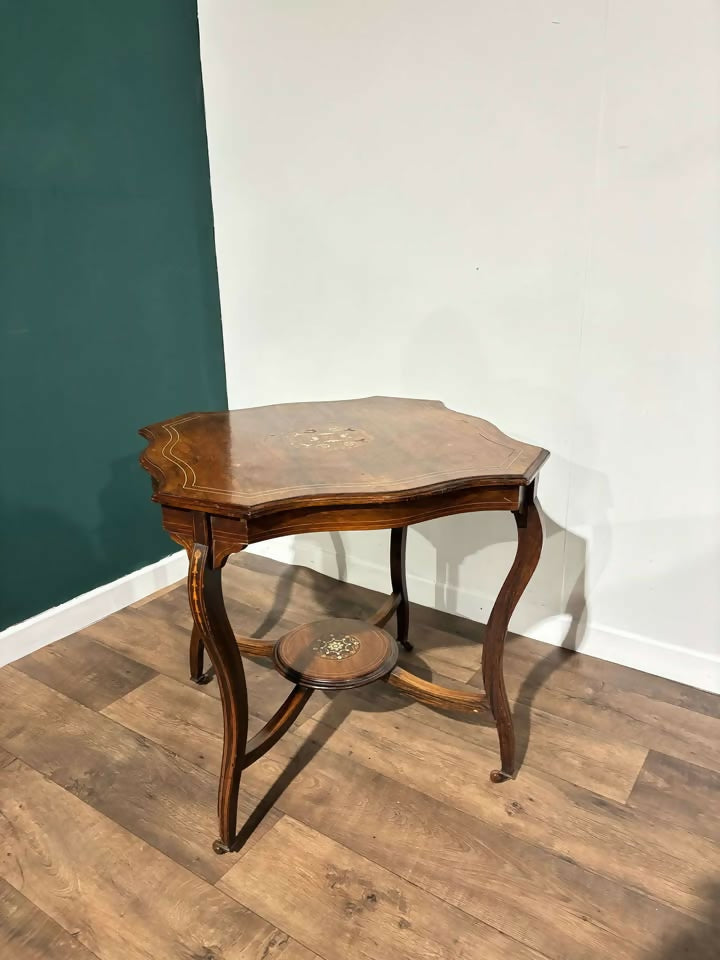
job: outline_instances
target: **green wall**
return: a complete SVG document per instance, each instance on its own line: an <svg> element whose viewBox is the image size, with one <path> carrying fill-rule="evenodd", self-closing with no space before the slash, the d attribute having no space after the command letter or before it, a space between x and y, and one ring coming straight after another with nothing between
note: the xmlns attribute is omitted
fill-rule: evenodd
<svg viewBox="0 0 720 960"><path fill-rule="evenodd" d="M0 629L177 551L161 527L158 507L150 503L150 479L136 462L143 442L135 432L143 424L193 409L223 408L227 406L195 1L187 0L0 0L0 557Z"/></svg>

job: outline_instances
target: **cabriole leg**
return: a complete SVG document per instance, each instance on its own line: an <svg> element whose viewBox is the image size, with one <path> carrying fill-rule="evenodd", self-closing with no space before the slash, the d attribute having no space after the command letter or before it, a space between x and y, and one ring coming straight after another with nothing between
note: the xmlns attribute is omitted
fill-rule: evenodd
<svg viewBox="0 0 720 960"><path fill-rule="evenodd" d="M484 685L498 732L501 760L501 770L492 770L490 777L493 782L500 782L512 778L515 773L515 740L512 716L505 686L503 671L503 658L505 639L510 618L538 563L543 543L543 533L540 518L534 498L534 483L526 489L526 500L523 509L514 514L518 532L518 544L515 559L495 602L486 628L482 659L482 672Z"/></svg>
<svg viewBox="0 0 720 960"><path fill-rule="evenodd" d="M189 654L190 676L192 681L198 684L204 684L209 682L212 676L211 671L204 672L204 646L200 631L196 624L193 624L190 645Z"/></svg>
<svg viewBox="0 0 720 960"><path fill-rule="evenodd" d="M409 623L409 603L407 590L405 566L407 531L407 527L400 527L391 529L391 540L390 557L392 590L394 595L400 597L396 612L397 634L397 640L405 650L412 651L413 645L408 641Z"/></svg>
<svg viewBox="0 0 720 960"><path fill-rule="evenodd" d="M240 780L247 740L248 714L247 692L242 661L233 632L228 620L222 595L221 570L212 568L209 549L206 543L195 542L191 550L188 583L189 600L195 626L193 637L197 634L207 650L216 675L221 697L224 726L224 742L218 798L218 809L220 838L212 845L216 853L229 852L236 837L237 806Z"/></svg>

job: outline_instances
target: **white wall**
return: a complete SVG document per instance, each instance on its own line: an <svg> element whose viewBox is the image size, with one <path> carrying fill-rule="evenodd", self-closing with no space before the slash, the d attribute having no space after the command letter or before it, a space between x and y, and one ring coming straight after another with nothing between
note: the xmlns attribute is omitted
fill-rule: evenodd
<svg viewBox="0 0 720 960"><path fill-rule="evenodd" d="M568 0L521 2L398 0L318 0L264 4L235 0L199 0L201 41L230 406L384 393L444 399L448 405L495 421L504 431L553 451L539 483L547 536L543 560L512 625L523 632L720 692L720 533L717 479L720 472L720 358L719 7L711 0ZM483 620L513 555L514 526L510 517L481 514L419 525L408 539L411 597ZM340 573L373 586L387 585L387 535L371 533L299 538L291 555L333 573Z"/></svg>

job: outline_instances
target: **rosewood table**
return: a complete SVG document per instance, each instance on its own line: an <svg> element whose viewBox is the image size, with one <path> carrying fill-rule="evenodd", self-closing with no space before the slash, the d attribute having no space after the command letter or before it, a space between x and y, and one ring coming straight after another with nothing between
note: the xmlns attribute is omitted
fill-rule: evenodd
<svg viewBox="0 0 720 960"><path fill-rule="evenodd" d="M382 680L429 706L471 713L489 709L497 726L501 763L489 776L498 783L515 774L515 745L512 718L501 668L508 621L538 562L542 545L542 529L535 499L535 477L549 452L511 439L489 422L449 410L438 401L376 397L346 401L284 404L226 412L191 413L140 429L149 444L139 459L152 476L153 500L161 504L164 529L189 555L188 594L194 625L190 642L190 673L197 683L207 682L203 651L208 652L220 690L224 723L224 742L218 801L220 838L212 845L217 854L238 848L237 805L241 771L261 757L288 730L315 689L341 690ZM517 554L492 609L485 632L482 655L483 692L461 692L430 683L397 665L399 644L409 650L409 605L404 572L407 525L452 514L488 510L512 511L518 530ZM371 620L329 619L296 627L276 641L234 636L222 597L221 570L229 556L254 543L291 533L389 528L392 594ZM288 697L260 732L248 741L248 705L242 655L271 658L276 669L295 685ZM382 628L396 615L396 637Z"/></svg>

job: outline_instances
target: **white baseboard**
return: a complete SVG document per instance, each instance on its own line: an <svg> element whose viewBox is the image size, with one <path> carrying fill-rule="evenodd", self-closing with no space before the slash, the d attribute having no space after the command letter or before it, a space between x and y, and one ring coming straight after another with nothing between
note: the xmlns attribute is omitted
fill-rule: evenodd
<svg viewBox="0 0 720 960"><path fill-rule="evenodd" d="M22 622L9 627L0 633L0 666L10 663L46 645L80 630L117 611L185 577L187 573L187 554L182 550L156 562L45 611Z"/></svg>
<svg viewBox="0 0 720 960"><path fill-rule="evenodd" d="M181 550L157 562L93 590L0 632L0 666L18 659L45 645L69 635L185 577L187 572L187 554ZM583 653L715 693L720 693L720 657L591 622L585 627L578 650ZM303 538L283 538L248 548L253 552L287 563L302 564L332 576L338 576L336 555ZM553 614L540 605L523 601L510 625L516 632L556 646L564 646L571 622L568 614ZM446 585L443 589L446 609L479 622L485 622L494 597ZM388 568L349 556L345 560L347 581L386 593L390 588ZM431 607L437 606L437 587L436 582L408 574L408 588L412 601Z"/></svg>
<svg viewBox="0 0 720 960"><path fill-rule="evenodd" d="M55 607L50 608L26 620L0 631L0 667L19 659L47 645L72 634L186 577L188 564L186 551L181 550L160 560L109 583L96 588ZM250 552L256 552L282 562L293 562L292 538L283 538L261 544L262 549L250 547Z"/></svg>
<svg viewBox="0 0 720 960"><path fill-rule="evenodd" d="M715 693L720 693L720 657L671 644L590 621L584 627L577 649L582 653ZM572 620L568 614L560 614L524 597L511 622L511 630L555 646L565 646ZM332 576L338 577L336 554L321 549L318 544L304 538L298 538L294 541L282 541L272 548L270 543L261 545L257 551L282 561L298 563ZM439 607L481 623L485 623L495 597L461 588L443 586L444 602ZM344 559L346 579L350 582L376 590L390 592L389 568L352 557L349 553ZM412 601L428 607L437 607L437 583L408 573L408 590Z"/></svg>

